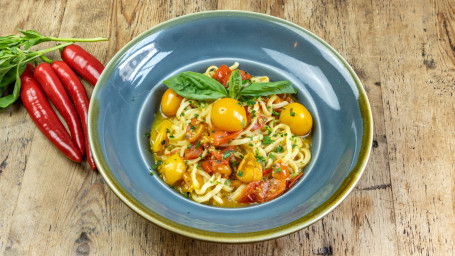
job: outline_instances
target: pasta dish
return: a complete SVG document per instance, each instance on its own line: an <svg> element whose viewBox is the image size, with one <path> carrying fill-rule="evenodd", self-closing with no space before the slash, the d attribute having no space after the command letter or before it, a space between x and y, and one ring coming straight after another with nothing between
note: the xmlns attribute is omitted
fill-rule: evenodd
<svg viewBox="0 0 455 256"><path fill-rule="evenodd" d="M153 122L150 135L150 143L156 165L153 167L168 185L196 202L225 207L237 207L266 202L284 193L302 177L304 169L311 160L311 131L313 124L312 116L304 106L297 102L294 96L296 91L288 81L271 82L267 76L255 76L238 69L238 62L230 67L223 65L219 67L213 66L208 67L205 73L184 72L163 82L169 87L162 96L161 107Z"/></svg>

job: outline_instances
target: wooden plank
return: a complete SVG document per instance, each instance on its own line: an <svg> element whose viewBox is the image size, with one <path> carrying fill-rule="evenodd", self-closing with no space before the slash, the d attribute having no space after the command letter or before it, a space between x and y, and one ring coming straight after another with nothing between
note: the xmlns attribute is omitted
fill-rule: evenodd
<svg viewBox="0 0 455 256"><path fill-rule="evenodd" d="M35 140L35 133L39 132L23 107L20 100L0 113L1 122L0 123L0 147L2 150L0 154L0 200L2 203L0 207L0 252L5 252L16 246L16 238L10 235L10 230L13 225L14 214L17 212L17 203L19 198L20 192L23 188L23 180L28 161L31 157L30 152L31 146ZM8 14L17 13L21 13L21 15L10 15L0 23L0 31L4 34L17 34L17 28L32 29L37 27L30 27L30 24L41 24L41 28L40 32L45 33L51 32L53 27L58 27L58 19L54 19L59 12L53 7L53 13L44 14L40 17L34 15L33 11L36 7L39 9L41 5L32 1L8 1L1 4L3 11Z"/></svg>
<svg viewBox="0 0 455 256"><path fill-rule="evenodd" d="M396 224L396 233L399 240L399 255L453 255L455 231L454 194L454 153L455 144L453 126L455 120L453 98L454 87L453 38L453 2L443 1L435 1L430 4L423 1L391 1L386 5L378 5L378 12L388 14L377 26L385 32L380 35L378 47L381 54L380 68L386 124Z"/></svg>

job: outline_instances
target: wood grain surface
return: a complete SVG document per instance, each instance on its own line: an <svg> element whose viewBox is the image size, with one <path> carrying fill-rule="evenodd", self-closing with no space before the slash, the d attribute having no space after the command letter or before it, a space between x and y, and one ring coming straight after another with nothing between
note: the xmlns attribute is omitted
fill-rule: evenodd
<svg viewBox="0 0 455 256"><path fill-rule="evenodd" d="M374 120L374 142L371 157L361 181L348 197L332 212L311 226L293 234L270 241L248 244L220 244L204 242L180 236L151 224L131 210L112 193L99 173L91 171L87 163L77 164L65 158L38 130L19 101L0 113L0 254L5 255L455 255L455 1L441 0L363 0L351 1L331 0L213 1L191 0L182 1L74 0L15 1L0 0L1 14L0 30L2 35L16 34L16 28L35 29L46 35L65 37L109 37L109 41L83 45L86 49L106 64L117 51L138 34L159 23L185 14L216 9L233 9L253 11L273 15L295 23L310 30L325 40L341 53L357 72L367 92L372 108ZM90 94L93 87L84 81ZM58 53L48 56L58 60Z"/></svg>

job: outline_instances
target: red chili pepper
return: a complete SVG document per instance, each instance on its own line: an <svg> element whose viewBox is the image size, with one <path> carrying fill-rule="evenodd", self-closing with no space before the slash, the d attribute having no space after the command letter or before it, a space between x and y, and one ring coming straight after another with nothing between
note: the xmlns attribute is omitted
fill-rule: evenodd
<svg viewBox="0 0 455 256"><path fill-rule="evenodd" d="M88 162L91 168L95 171L96 167L90 148L89 143L87 122L88 118L89 100L85 89L81 82L77 76L74 72L65 62L61 61L54 61L51 65L53 69L59 78L69 95L75 107L80 119L82 126L84 134L85 142L85 148Z"/></svg>
<svg viewBox="0 0 455 256"><path fill-rule="evenodd" d="M85 151L85 147L83 134L80 122L77 113L72 104L68 95L58 77L52 68L50 64L46 63L40 63L36 68L34 72L35 79L39 82L48 98L63 117L67 124L72 137L74 141L82 155Z"/></svg>
<svg viewBox="0 0 455 256"><path fill-rule="evenodd" d="M103 64L92 55L84 50L82 47L73 44L66 47L62 50L61 55L62 59L73 69L81 76L89 82L94 86L95 86L104 68Z"/></svg>
<svg viewBox="0 0 455 256"><path fill-rule="evenodd" d="M63 125L47 100L45 95L38 83L33 77L33 65L29 63L26 69L21 76L21 80L22 84L21 89L21 98L25 108L34 122L42 133L64 154L73 161L78 162L82 160L81 154Z"/></svg>

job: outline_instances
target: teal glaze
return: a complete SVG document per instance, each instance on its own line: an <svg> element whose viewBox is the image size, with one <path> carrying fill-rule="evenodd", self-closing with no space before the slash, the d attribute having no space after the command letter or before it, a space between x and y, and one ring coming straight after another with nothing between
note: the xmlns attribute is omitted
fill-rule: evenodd
<svg viewBox="0 0 455 256"><path fill-rule="evenodd" d="M287 234L309 225L326 214L342 201L359 179L367 161L371 146L372 134L372 123L371 112L363 87L352 69L333 48L306 30L284 20L256 13L233 11L213 11L184 16L161 24L140 35L121 50L106 67L93 93L89 116L89 131L91 144L100 172L116 194L130 207L144 217L161 226L181 234L205 240L225 242L247 242L268 239ZM272 81L289 80L298 90L297 100L308 108L314 119L312 160L305 170L305 175L290 191L276 199L260 205L238 208L220 208L196 203L180 195L166 185L157 175L151 176L149 170L153 163L146 134L150 129L162 95L166 88L161 82L169 77L186 70L202 72L210 65L232 64L236 61L240 62L240 68L254 75L268 75Z"/></svg>

